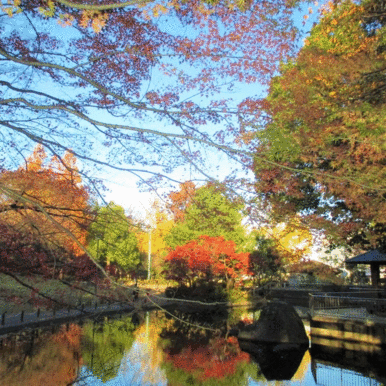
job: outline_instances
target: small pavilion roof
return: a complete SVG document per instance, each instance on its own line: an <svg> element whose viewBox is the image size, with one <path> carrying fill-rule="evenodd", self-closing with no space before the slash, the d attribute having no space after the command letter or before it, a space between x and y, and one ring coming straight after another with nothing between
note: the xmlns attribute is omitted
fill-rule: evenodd
<svg viewBox="0 0 386 386"><path fill-rule="evenodd" d="M381 252L377 250L371 250L355 257L349 259L345 261L346 263L351 264L368 264L375 263L386 264L386 254Z"/></svg>

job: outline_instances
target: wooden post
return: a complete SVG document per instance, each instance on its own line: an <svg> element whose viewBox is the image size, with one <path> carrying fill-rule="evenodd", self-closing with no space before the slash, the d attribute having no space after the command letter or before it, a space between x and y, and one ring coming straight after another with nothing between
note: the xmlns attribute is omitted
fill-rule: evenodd
<svg viewBox="0 0 386 386"><path fill-rule="evenodd" d="M314 298L312 294L309 294L309 305L311 317L315 316L314 315Z"/></svg>
<svg viewBox="0 0 386 386"><path fill-rule="evenodd" d="M370 268L371 266L371 284L376 288L378 288L379 284L380 270L380 264L378 263L371 263Z"/></svg>

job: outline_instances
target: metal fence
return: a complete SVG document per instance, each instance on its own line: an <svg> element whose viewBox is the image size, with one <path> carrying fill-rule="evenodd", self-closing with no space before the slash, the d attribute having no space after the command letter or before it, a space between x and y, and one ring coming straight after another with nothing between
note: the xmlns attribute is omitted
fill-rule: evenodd
<svg viewBox="0 0 386 386"><path fill-rule="evenodd" d="M374 290L372 294L369 290L364 293L336 293L314 294L309 294L309 306L312 317L317 314L331 314L331 310L337 312L343 310L345 311L346 316L350 316L350 312L353 317L368 316L374 314L378 316L386 316L386 299L377 297L378 293Z"/></svg>

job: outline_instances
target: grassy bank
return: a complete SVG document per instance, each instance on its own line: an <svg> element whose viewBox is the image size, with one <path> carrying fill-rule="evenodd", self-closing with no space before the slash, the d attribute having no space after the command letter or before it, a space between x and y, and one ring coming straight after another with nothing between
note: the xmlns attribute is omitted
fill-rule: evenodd
<svg viewBox="0 0 386 386"><path fill-rule="evenodd" d="M61 281L52 279L47 279L37 276L15 276L24 283L36 289L42 294L54 300L53 301L38 295L38 293L23 285L13 278L7 275L0 274L0 314L6 312L8 314L21 312L23 310L26 312L32 312L39 308L43 309L58 308L64 308L63 304L75 307L81 304L89 305L97 303L104 303L110 300L124 301L132 299L132 293L134 285L133 281L124 282L117 286L111 285L102 285L97 287L92 283L82 282L78 282L71 286L67 285ZM156 293L162 293L168 284L155 281L139 281L138 284L140 291Z"/></svg>
<svg viewBox="0 0 386 386"><path fill-rule="evenodd" d="M80 307L81 303L87 306L98 304L106 303L109 301L131 301L133 298L134 281L128 280L120 282L118 286L105 284L97 287L92 283L82 282L75 282L72 287L59 280L50 279L46 279L39 276L16 276L17 279L22 281L26 285L34 288L47 297L54 300L53 302L48 299L41 296L35 291L27 287L8 275L0 274L0 315L5 312L8 314L19 313L23 311L27 313L36 311L38 307L42 310L55 308L58 309L69 307ZM143 297L146 293L157 294L167 297L164 292L167 287L176 286L176 283L159 280L138 280L138 287ZM234 306L240 305L252 305L250 294L239 289L232 289L228 295L227 301ZM204 300L202 298L194 300Z"/></svg>

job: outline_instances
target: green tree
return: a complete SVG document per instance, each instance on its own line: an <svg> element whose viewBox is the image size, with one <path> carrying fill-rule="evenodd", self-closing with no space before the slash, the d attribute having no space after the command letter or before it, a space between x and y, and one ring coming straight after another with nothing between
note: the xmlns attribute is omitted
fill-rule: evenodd
<svg viewBox="0 0 386 386"><path fill-rule="evenodd" d="M250 255L250 268L254 275L254 280L256 284L260 286L266 282L271 280L280 274L280 269L283 264L280 254L277 250L275 240L267 238L260 234L261 235L256 235L256 249Z"/></svg>
<svg viewBox="0 0 386 386"><path fill-rule="evenodd" d="M274 212L283 220L286 214L300 212L310 220L312 227L328 229L328 233L336 235L338 239L363 244L372 242L374 246L386 246L386 202L385 198L386 122L385 104L386 64L385 50L386 32L383 2L365 0L360 3L349 1L335 2L326 7L320 21L312 30L297 58L282 65L281 75L272 80L268 97L257 105L267 113L263 126L256 127L259 144L255 152L255 168L257 189L269 200Z"/></svg>
<svg viewBox="0 0 386 386"><path fill-rule="evenodd" d="M138 241L131 224L122 207L111 202L106 206L96 208L96 220L91 224L90 229L88 248L97 261L104 263L107 268L112 262L125 271L137 268L140 263L140 254L138 246Z"/></svg>
<svg viewBox="0 0 386 386"><path fill-rule="evenodd" d="M228 198L220 187L213 184L208 184L198 189L197 189L189 205L186 207L183 219L175 225L165 237L166 242L169 247L173 248L184 245L191 240L196 240L202 235L214 237L222 236L226 240L233 240L241 250L246 241L245 228L241 225L243 205L240 201Z"/></svg>

